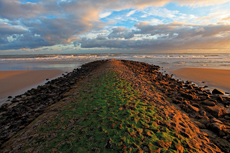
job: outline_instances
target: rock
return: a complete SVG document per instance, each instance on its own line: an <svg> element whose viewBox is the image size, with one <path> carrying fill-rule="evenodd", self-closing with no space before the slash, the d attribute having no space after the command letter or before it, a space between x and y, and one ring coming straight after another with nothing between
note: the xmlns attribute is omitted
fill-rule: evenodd
<svg viewBox="0 0 230 153"><path fill-rule="evenodd" d="M21 100L18 98L14 98L11 102L13 103L18 102Z"/></svg>
<svg viewBox="0 0 230 153"><path fill-rule="evenodd" d="M205 125L209 123L210 121L208 117L206 116L205 116L199 120L199 122Z"/></svg>
<svg viewBox="0 0 230 153"><path fill-rule="evenodd" d="M191 84L192 82L187 80L185 84Z"/></svg>
<svg viewBox="0 0 230 153"><path fill-rule="evenodd" d="M227 140L220 138L217 138L213 139L214 142L222 151L228 153L226 152L230 152L230 144Z"/></svg>
<svg viewBox="0 0 230 153"><path fill-rule="evenodd" d="M221 102L222 104L224 101L223 97L219 96L221 95L218 95L217 100Z"/></svg>
<svg viewBox="0 0 230 153"><path fill-rule="evenodd" d="M222 122L214 117L210 120L212 124L213 123L221 123L222 125Z"/></svg>
<svg viewBox="0 0 230 153"><path fill-rule="evenodd" d="M206 127L203 123L196 121L195 122L195 123L198 127L202 129L206 129Z"/></svg>
<svg viewBox="0 0 230 153"><path fill-rule="evenodd" d="M206 100L201 103L204 105L211 106L215 106L216 105L215 102L210 101Z"/></svg>
<svg viewBox="0 0 230 153"><path fill-rule="evenodd" d="M192 94L182 93L181 92L181 96L190 100L197 100L197 96Z"/></svg>
<svg viewBox="0 0 230 153"><path fill-rule="evenodd" d="M172 102L176 104L179 104L183 102L177 99L173 98L172 97Z"/></svg>
<svg viewBox="0 0 230 153"><path fill-rule="evenodd" d="M199 115L206 116L206 112L203 110L202 109L199 113L201 114Z"/></svg>
<svg viewBox="0 0 230 153"><path fill-rule="evenodd" d="M214 116L217 117L217 118L222 116L226 114L227 112L225 108L224 107L215 105L216 106L203 106L206 111L210 113Z"/></svg>
<svg viewBox="0 0 230 153"><path fill-rule="evenodd" d="M230 116L229 115L225 115L225 117L223 117L227 120L230 120Z"/></svg>
<svg viewBox="0 0 230 153"><path fill-rule="evenodd" d="M0 106L0 111L7 111L8 107L9 104L7 103L5 103Z"/></svg>
<svg viewBox="0 0 230 153"><path fill-rule="evenodd" d="M196 107L189 104L188 105L187 104L188 108L194 112L199 112L199 108Z"/></svg>
<svg viewBox="0 0 230 153"><path fill-rule="evenodd" d="M8 96L9 99L13 98L11 97L13 96Z"/></svg>
<svg viewBox="0 0 230 153"><path fill-rule="evenodd" d="M224 95L224 92L218 89L214 89L212 92L212 94L219 94Z"/></svg>
<svg viewBox="0 0 230 153"><path fill-rule="evenodd" d="M227 127L223 124L218 122L213 122L215 123L211 123L209 126L210 129L214 132L218 133L218 135L221 135L219 133L225 129Z"/></svg>

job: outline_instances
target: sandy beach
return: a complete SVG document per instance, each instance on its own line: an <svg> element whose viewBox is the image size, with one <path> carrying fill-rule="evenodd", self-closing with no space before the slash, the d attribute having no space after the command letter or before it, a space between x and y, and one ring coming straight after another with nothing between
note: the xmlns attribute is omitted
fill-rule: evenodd
<svg viewBox="0 0 230 153"><path fill-rule="evenodd" d="M176 75L176 77L181 79L184 80L189 80L194 82L201 86L208 85L211 89L215 87L225 91L226 92L230 92L230 78L229 80L230 74L230 70L211 69L203 68L181 68L183 69L173 70L175 71L170 71L170 73ZM204 81L206 83L201 83Z"/></svg>
<svg viewBox="0 0 230 153"><path fill-rule="evenodd" d="M48 78L49 79L53 78L62 74L64 72L60 70L31 70L27 71L0 71L0 99L3 100L7 97L19 93L17 92L23 89L28 88L43 82Z"/></svg>

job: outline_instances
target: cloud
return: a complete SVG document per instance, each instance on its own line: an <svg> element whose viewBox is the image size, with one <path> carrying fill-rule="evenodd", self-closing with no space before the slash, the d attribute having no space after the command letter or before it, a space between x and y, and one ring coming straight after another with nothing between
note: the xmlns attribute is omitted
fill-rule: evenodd
<svg viewBox="0 0 230 153"><path fill-rule="evenodd" d="M186 5L195 7L222 4L228 2L228 0L198 0L183 1L179 0L143 0L141 1L133 0L128 1L118 0L91 0L31 0L0 0L0 50L27 48L33 48L45 46L50 46L58 44L69 44L78 41L78 37L82 35L86 35L93 31L99 31L110 24L99 20L102 18L108 17L114 11L133 9L133 10L124 15L129 17L141 9L149 7L156 7L163 6L169 3L176 3L180 5ZM226 37L223 33L227 34L228 26L224 27L220 25L216 26L209 26L201 28L201 26L194 26L191 30L187 25L172 23L174 24L161 24L160 19L152 19L152 24L159 24L161 25L157 26L142 22L134 25L134 30L119 27L112 29L110 34L106 35L100 35L93 39L81 40L82 44L82 47L93 46L98 46L102 43L103 46L111 46L118 47L116 44L130 48L134 47L138 44L152 43L152 41L145 39L136 42L134 41L135 35L142 35L147 34L160 37L163 39L163 35L171 36L170 40L175 37L180 38L186 37L190 38L198 36L203 37L212 37L217 36ZM171 11L164 9L156 8L157 11L150 12L149 16L152 15L164 18L173 18L179 15L178 11ZM91 41L93 42L91 45L87 44ZM110 44L111 42L115 42L115 44ZM126 43L130 41L130 45ZM101 42L106 42L105 44Z"/></svg>
<svg viewBox="0 0 230 153"><path fill-rule="evenodd" d="M203 48L210 49L223 48L230 47L230 25L207 25L205 26L193 24L188 24L177 22L170 23L166 24L155 25L151 25L147 22L143 22L135 24L136 30L131 31L127 29L121 27L115 28L112 31L107 37L103 36L103 39L89 39L85 38L80 41L82 48L92 48L96 47L119 48L139 49L156 50L160 51L161 50L166 50L171 49L169 50L184 49L196 49ZM136 35L142 36L142 39L135 40ZM145 35L150 35L150 38L146 38ZM126 38L124 37L129 34L131 36ZM154 39L153 36L157 36ZM124 38L126 39L118 39L120 38Z"/></svg>
<svg viewBox="0 0 230 153"><path fill-rule="evenodd" d="M25 30L20 28L16 28L12 26L8 25L10 24L2 23L0 21L0 36L3 37L4 37L17 34L24 34L26 31Z"/></svg>
<svg viewBox="0 0 230 153"><path fill-rule="evenodd" d="M43 38L39 36L35 36L28 33L27 34L21 35L14 41L9 42L9 40L7 43L0 45L0 50L14 49L31 48L36 48L46 46L51 46L56 44L47 41Z"/></svg>
<svg viewBox="0 0 230 153"><path fill-rule="evenodd" d="M223 18L222 17L221 21L230 21L230 16L227 17Z"/></svg>
<svg viewBox="0 0 230 153"><path fill-rule="evenodd" d="M0 17L8 19L28 18L36 17L37 16L43 13L44 13L45 9L43 6L36 3L21 3L17 0L0 0Z"/></svg>
<svg viewBox="0 0 230 153"><path fill-rule="evenodd" d="M223 34L228 33L230 30L230 25L211 25L213 24L207 25L201 25L191 24L187 24L180 22L176 22L164 24L155 25L151 25L147 22L142 22L135 24L135 26L138 30L134 33L142 34L161 35L169 35L169 36L175 33L177 34L177 38L185 39L190 38L197 36L206 37L212 37L219 36Z"/></svg>
<svg viewBox="0 0 230 153"><path fill-rule="evenodd" d="M108 36L109 39L122 38L126 39L130 39L130 38L134 37L134 33L129 30L122 27L116 27L118 28L113 28L112 31Z"/></svg>
<svg viewBox="0 0 230 153"><path fill-rule="evenodd" d="M126 16L128 16L128 17L132 15L137 11L135 10L130 11L129 14L128 12Z"/></svg>
<svg viewBox="0 0 230 153"><path fill-rule="evenodd" d="M110 15L111 15L112 12L102 12L104 13L100 13L99 16L100 18L104 18Z"/></svg>

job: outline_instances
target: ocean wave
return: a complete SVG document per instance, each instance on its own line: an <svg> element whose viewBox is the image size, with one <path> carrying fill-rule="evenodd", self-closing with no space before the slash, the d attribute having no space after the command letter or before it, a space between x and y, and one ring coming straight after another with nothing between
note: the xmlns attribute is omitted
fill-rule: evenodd
<svg viewBox="0 0 230 153"><path fill-rule="evenodd" d="M190 54L79 54L65 55L61 55L55 54L53 55L31 55L25 56L21 55L5 56L0 56L0 61L1 63L6 62L6 63L9 62L33 62L52 61L61 61L88 60L107 59L113 58L118 59L165 59L212 59L223 59L228 60L230 59L230 55L223 55L221 54L217 56L218 55L210 55Z"/></svg>

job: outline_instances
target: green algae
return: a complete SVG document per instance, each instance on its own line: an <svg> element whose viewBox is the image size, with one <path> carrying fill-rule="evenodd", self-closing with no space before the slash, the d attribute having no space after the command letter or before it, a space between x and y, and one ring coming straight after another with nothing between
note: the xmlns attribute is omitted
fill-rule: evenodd
<svg viewBox="0 0 230 153"><path fill-rule="evenodd" d="M172 144L180 142L184 149L187 145L185 139L181 140L176 136L175 132L167 128L157 124L157 120L164 120L157 114L157 110L152 104L148 103L148 104L141 101L141 93L134 90L129 82L118 77L118 73L110 70L106 75L98 78L94 77L89 85L80 91L74 102L62 108L62 112L60 112L58 117L51 120L46 124L38 128L38 130L42 135L33 139L33 143L28 145L26 148L42 146L41 152L123 152L135 152L139 151L148 152L153 152L161 148L161 152L176 152L175 146ZM163 144L159 145L160 140ZM167 119L168 123L171 120ZM164 144L170 144L164 146ZM185 148L184 152L187 152Z"/></svg>

